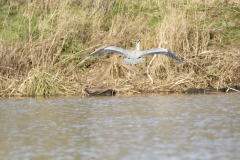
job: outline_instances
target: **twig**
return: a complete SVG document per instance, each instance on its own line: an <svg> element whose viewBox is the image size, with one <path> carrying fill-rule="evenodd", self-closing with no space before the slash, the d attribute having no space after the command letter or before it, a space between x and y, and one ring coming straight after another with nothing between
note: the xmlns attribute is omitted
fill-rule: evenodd
<svg viewBox="0 0 240 160"><path fill-rule="evenodd" d="M147 67L147 73L148 77L153 84L153 80L149 73L149 68L156 56L156 55L155 53L149 64Z"/></svg>
<svg viewBox="0 0 240 160"><path fill-rule="evenodd" d="M89 58L91 57L85 57L82 61L78 63L75 67L68 72L67 75L71 72L78 66L83 63Z"/></svg>
<svg viewBox="0 0 240 160"><path fill-rule="evenodd" d="M94 6L94 0L92 0L90 6L89 4L89 9L87 14L86 17L87 18L90 14L92 10L92 9Z"/></svg>
<svg viewBox="0 0 240 160"><path fill-rule="evenodd" d="M226 92L230 91L228 90L230 89L237 92L240 92L239 90L229 87L228 86L224 84L224 86L228 88Z"/></svg>
<svg viewBox="0 0 240 160"><path fill-rule="evenodd" d="M87 56L83 59L83 60L79 62L76 66L67 73L67 75L71 72L78 66L83 63L89 58L91 57ZM84 50L85 51L96 47L100 45L98 43L97 45L90 47ZM77 51L77 53L78 53L78 52Z"/></svg>
<svg viewBox="0 0 240 160"><path fill-rule="evenodd" d="M188 79L193 72L191 72L185 77L187 78L184 78L180 80L179 80L173 84L170 88L172 88L177 85L184 83L185 80Z"/></svg>

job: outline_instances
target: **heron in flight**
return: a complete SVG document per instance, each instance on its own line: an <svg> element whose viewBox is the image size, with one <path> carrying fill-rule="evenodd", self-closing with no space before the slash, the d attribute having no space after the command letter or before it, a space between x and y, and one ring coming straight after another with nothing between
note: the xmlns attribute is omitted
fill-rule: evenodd
<svg viewBox="0 0 240 160"><path fill-rule="evenodd" d="M140 40L137 40L136 43L136 50L128 50L118 47L114 46L110 46L96 51L92 53L87 57L85 58L106 52L115 53L123 55L128 57L122 60L125 64L134 65L140 63L142 63L145 59L141 57L144 56L158 54L163 54L181 63L185 64L186 62L183 61L172 53L172 52L166 49L162 48L154 48L147 50L140 51Z"/></svg>

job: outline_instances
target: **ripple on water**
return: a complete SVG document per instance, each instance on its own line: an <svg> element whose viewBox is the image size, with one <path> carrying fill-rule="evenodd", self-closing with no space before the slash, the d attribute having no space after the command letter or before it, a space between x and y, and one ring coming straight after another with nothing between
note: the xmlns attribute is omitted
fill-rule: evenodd
<svg viewBox="0 0 240 160"><path fill-rule="evenodd" d="M0 131L0 159L29 159L33 158L52 159L160 159L201 159L240 159L240 146L240 108L239 106L240 98L239 94L224 94L222 95L165 95L122 97L100 97L78 98L77 97L40 99L29 98L15 99L6 99L0 101L0 124L2 129Z"/></svg>

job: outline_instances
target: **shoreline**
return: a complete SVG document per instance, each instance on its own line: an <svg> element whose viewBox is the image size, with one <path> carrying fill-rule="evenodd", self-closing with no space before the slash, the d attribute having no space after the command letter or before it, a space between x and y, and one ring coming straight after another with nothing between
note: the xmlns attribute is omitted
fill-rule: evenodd
<svg viewBox="0 0 240 160"><path fill-rule="evenodd" d="M195 95L222 94L229 94L236 93L236 94L240 93L240 86L237 86L233 87L229 87L216 89L212 88L213 89L209 88L204 89L202 88L190 88L186 90L182 91L169 91L171 90L165 91L167 90L163 91L145 92L136 92L138 91L132 92L127 92L125 93L120 91L120 92L110 88L105 89L103 88L93 88L91 89L106 90L112 90L116 93L112 95L108 94L100 94L96 93L90 94L85 91L81 93L67 94L46 95L35 96L21 95L6 95L0 96L1 99L8 98L48 98L67 97L83 97L81 98L88 97L120 97L124 96L122 97L145 95L172 95L176 94L183 95Z"/></svg>

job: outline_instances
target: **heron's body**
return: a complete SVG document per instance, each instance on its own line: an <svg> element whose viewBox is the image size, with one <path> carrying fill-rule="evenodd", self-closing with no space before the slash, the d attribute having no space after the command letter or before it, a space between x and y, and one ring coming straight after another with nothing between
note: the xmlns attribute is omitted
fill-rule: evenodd
<svg viewBox="0 0 240 160"><path fill-rule="evenodd" d="M94 52L89 55L89 56L93 56L97 54L100 54L105 52L109 52L114 53L121 54L128 57L122 60L125 64L134 65L140 63L142 63L145 59L141 57L144 56L152 54L163 54L167 56L180 62L181 63L185 64L185 62L183 61L168 50L163 48L155 48L147 50L141 51L140 50L140 41L139 39L136 43L136 50L128 50L118 47L112 46L101 49Z"/></svg>

